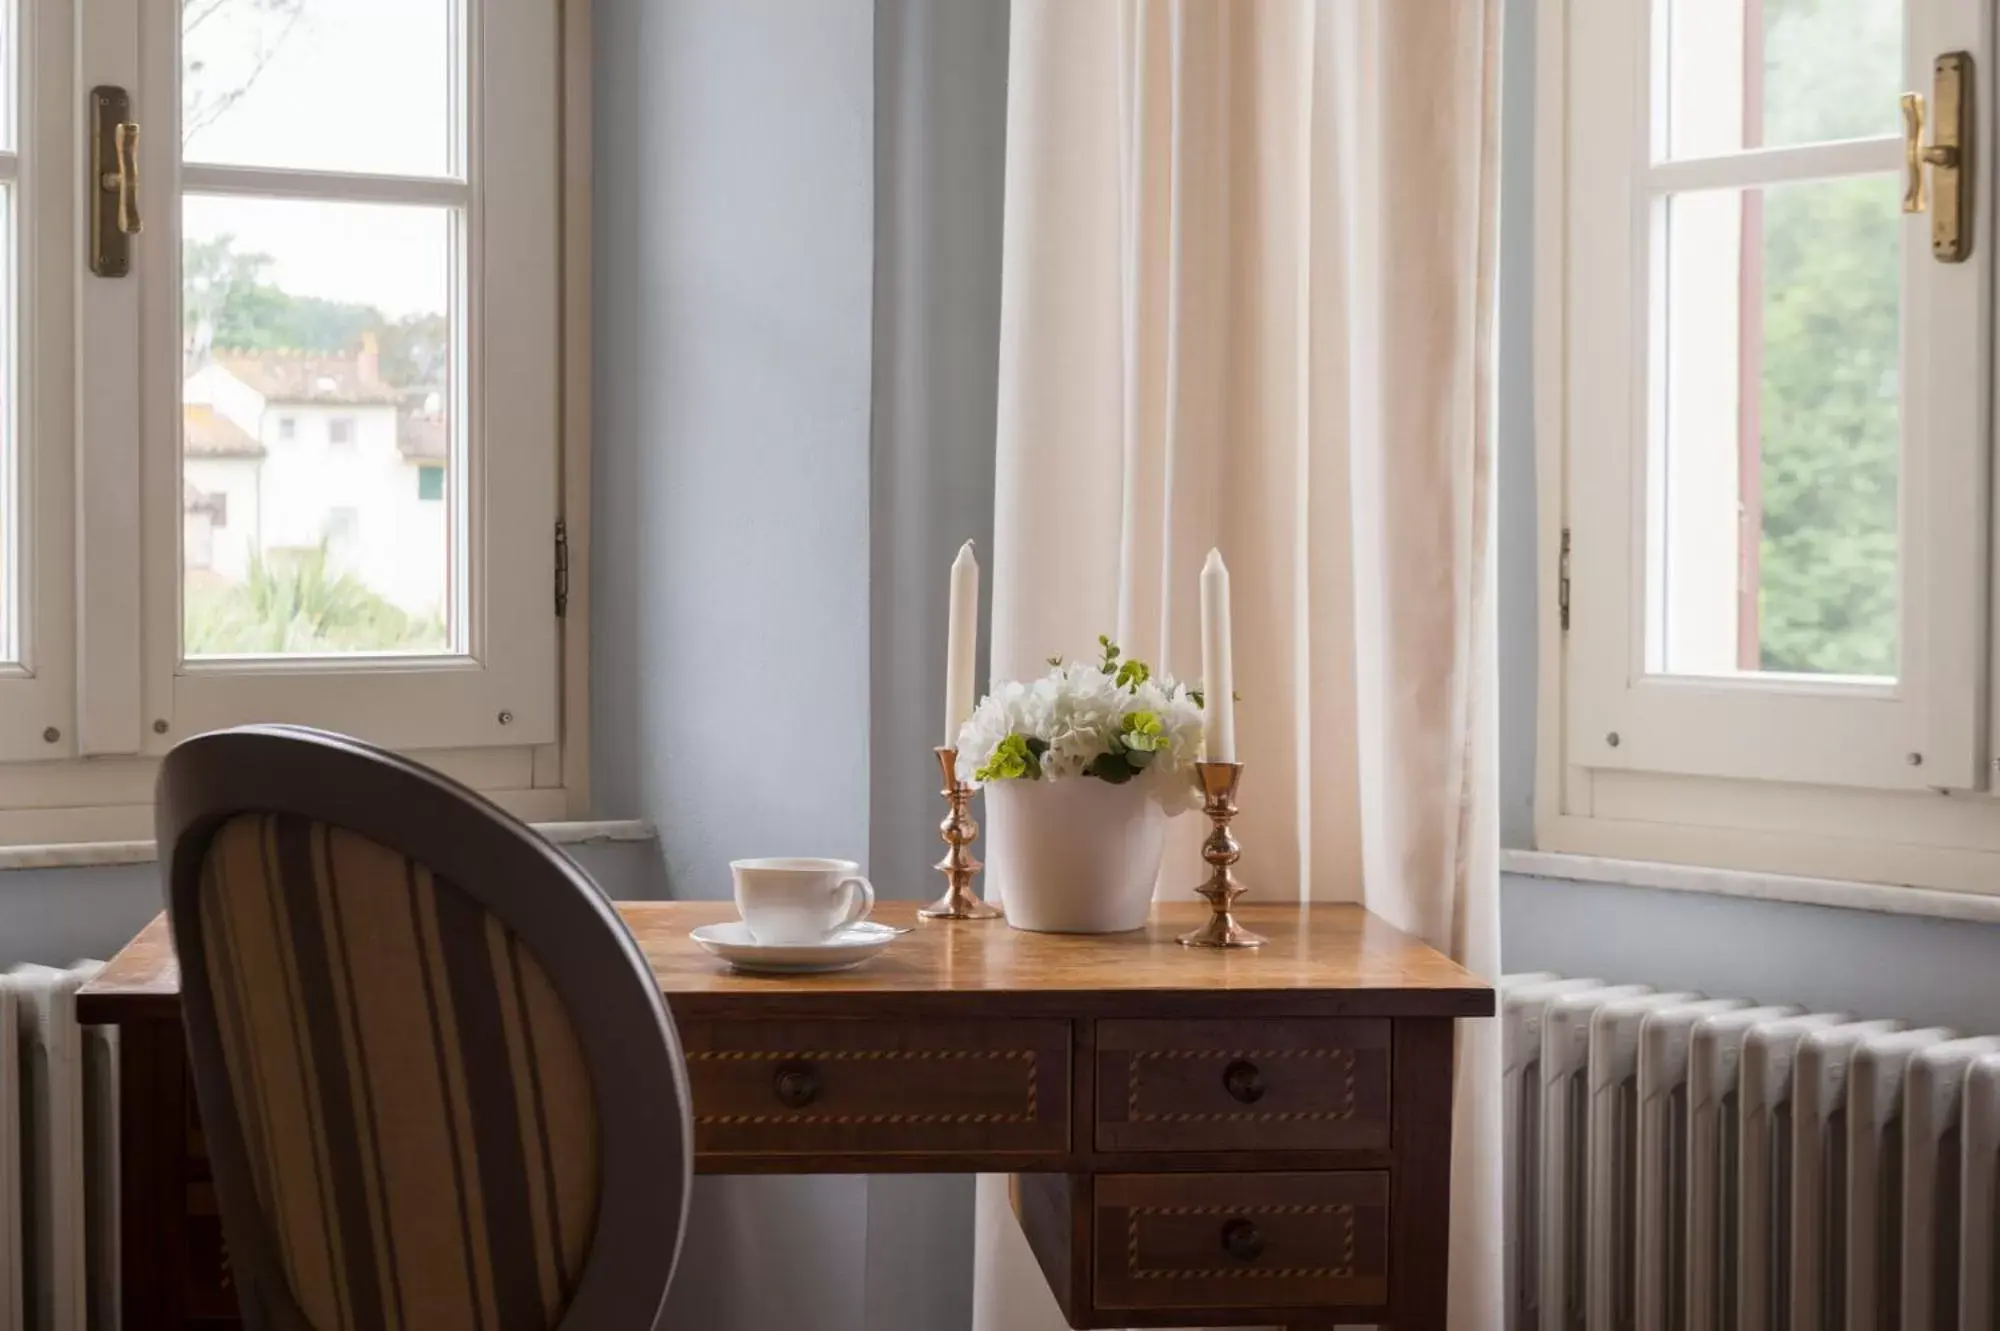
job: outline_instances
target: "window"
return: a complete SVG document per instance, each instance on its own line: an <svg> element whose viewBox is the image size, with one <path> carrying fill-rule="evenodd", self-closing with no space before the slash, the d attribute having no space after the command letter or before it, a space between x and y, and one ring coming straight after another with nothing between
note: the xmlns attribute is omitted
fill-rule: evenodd
<svg viewBox="0 0 2000 1331"><path fill-rule="evenodd" d="M205 0L67 10L0 0L0 843L146 836L151 758L200 730L259 720L323 725L416 751L537 818L561 814L560 638L552 591L559 501L564 245L558 214L583 177L562 162L564 77L589 47L583 21L542 0ZM144 216L124 276L94 274L81 201L92 199L88 88L130 88ZM55 802L62 818L18 812ZM77 347L90 355L82 391Z"/></svg>
<svg viewBox="0 0 2000 1331"><path fill-rule="evenodd" d="M1935 166L1908 178L1899 94L1912 89L1946 110L1952 99L1937 57L1972 52L1975 113L1990 105L1981 7L1971 0L1571 0L1543 14L1542 69L1567 71L1543 109L1539 318L1549 619L1538 837L1545 848L1941 886L1981 886L2000 865L2000 805L1988 791L1991 703L1987 491L1991 231L1980 199L1963 260L1934 246L1960 176ZM1971 144L1985 144L1988 126L1966 123ZM1929 207L1906 211L1920 185Z"/></svg>
<svg viewBox="0 0 2000 1331"><path fill-rule="evenodd" d="M360 528L359 508L351 506L335 506L327 509L324 522L325 540L329 547L339 549L352 546L356 541Z"/></svg>

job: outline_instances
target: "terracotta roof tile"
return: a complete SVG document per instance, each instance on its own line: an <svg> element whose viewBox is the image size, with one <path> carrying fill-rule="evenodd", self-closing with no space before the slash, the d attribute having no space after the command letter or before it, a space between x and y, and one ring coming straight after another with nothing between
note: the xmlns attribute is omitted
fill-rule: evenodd
<svg viewBox="0 0 2000 1331"><path fill-rule="evenodd" d="M366 357L311 354L293 351L247 351L217 348L212 354L215 362L273 403L393 405L398 401L397 391L374 374L363 371Z"/></svg>

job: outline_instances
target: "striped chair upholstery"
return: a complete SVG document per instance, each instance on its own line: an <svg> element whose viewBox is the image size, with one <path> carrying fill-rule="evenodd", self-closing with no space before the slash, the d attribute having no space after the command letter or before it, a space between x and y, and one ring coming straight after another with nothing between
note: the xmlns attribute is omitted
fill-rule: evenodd
<svg viewBox="0 0 2000 1331"><path fill-rule="evenodd" d="M315 1331L543 1331L559 1324L593 1242L600 1188L600 1133L589 1071L565 1006L527 943L467 894L410 857L349 831L294 814L244 813L220 826L199 869L198 911L228 1085L271 1250L298 1311Z"/></svg>

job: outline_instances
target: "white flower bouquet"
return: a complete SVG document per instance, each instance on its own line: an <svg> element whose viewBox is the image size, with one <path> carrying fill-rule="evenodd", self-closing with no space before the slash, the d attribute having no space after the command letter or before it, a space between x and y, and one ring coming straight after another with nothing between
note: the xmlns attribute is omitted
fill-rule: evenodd
<svg viewBox="0 0 2000 1331"><path fill-rule="evenodd" d="M1119 647L1100 636L1101 658L1094 664L1051 658L1049 673L1036 681L1003 683L979 704L958 737L960 776L976 785L1013 781L1060 781L1089 778L1119 786L1138 780L1169 814L1183 811L1197 803L1193 772L1202 744L1202 698L1199 691L1152 672L1144 662L1122 657Z"/></svg>

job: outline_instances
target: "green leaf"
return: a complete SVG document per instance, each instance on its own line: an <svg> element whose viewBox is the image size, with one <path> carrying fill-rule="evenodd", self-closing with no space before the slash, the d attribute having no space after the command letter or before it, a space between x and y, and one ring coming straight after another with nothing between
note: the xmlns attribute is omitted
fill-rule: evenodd
<svg viewBox="0 0 2000 1331"><path fill-rule="evenodd" d="M1117 739L1125 749L1150 754L1157 751L1164 739L1164 727L1160 717L1151 711L1135 711L1124 716L1122 727Z"/></svg>
<svg viewBox="0 0 2000 1331"><path fill-rule="evenodd" d="M1134 659L1128 659L1119 668L1114 681L1121 687L1126 687L1133 692L1150 678L1151 670L1144 662Z"/></svg>
<svg viewBox="0 0 2000 1331"><path fill-rule="evenodd" d="M1115 785L1128 783L1138 772L1123 753L1106 753L1095 758L1085 770L1085 774Z"/></svg>
<svg viewBox="0 0 2000 1331"><path fill-rule="evenodd" d="M1037 779L1041 777L1040 757L1048 747L1041 741L1028 739L1018 734L1010 734L998 744L987 762L974 772L975 779L982 782L1013 779Z"/></svg>

